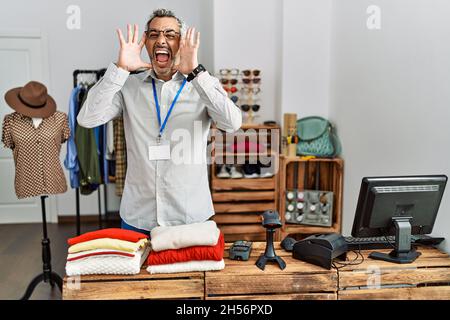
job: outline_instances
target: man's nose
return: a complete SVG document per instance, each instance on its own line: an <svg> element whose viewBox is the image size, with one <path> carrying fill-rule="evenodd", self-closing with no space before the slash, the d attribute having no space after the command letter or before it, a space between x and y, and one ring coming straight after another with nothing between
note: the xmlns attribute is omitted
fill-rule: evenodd
<svg viewBox="0 0 450 320"><path fill-rule="evenodd" d="M165 45L166 43L166 39L163 33L164 32L160 32L157 39L157 44L161 45Z"/></svg>

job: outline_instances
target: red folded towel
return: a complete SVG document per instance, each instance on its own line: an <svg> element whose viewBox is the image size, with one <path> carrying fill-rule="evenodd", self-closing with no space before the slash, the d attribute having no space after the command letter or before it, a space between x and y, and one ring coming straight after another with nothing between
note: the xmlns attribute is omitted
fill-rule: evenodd
<svg viewBox="0 0 450 320"><path fill-rule="evenodd" d="M103 229L91 232L86 233L76 237L68 239L67 243L71 246L80 243L92 240L104 238L108 238L122 240L132 242L137 242L142 239L147 238L147 235L135 231L116 228L111 228L107 229Z"/></svg>
<svg viewBox="0 0 450 320"><path fill-rule="evenodd" d="M170 264L180 262L184 262L196 260L196 261L203 260L210 260L219 261L223 259L225 243L224 240L224 236L221 231L219 237L217 244L213 246L194 246L185 248L177 249L173 249L165 250L157 252L153 251L149 254L147 261L148 265L153 265Z"/></svg>

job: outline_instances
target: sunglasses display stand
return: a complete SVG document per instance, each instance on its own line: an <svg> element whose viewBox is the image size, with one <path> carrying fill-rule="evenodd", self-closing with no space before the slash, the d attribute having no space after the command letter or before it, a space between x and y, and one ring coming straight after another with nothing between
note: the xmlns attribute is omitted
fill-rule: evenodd
<svg viewBox="0 0 450 320"><path fill-rule="evenodd" d="M256 69L248 69L240 71L239 69L235 68L229 69L220 69L217 77L219 78L224 90L227 92L228 96L236 105L240 107L243 112L243 123L248 125L255 124L255 118L260 117L256 113L260 110L260 105L255 103L258 99L257 96L261 91L260 87L261 81L260 75L261 71Z"/></svg>

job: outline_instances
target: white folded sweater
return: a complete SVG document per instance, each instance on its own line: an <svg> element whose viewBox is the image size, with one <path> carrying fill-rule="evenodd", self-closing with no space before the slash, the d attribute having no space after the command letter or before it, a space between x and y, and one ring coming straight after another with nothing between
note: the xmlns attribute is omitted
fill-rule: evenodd
<svg viewBox="0 0 450 320"><path fill-rule="evenodd" d="M150 251L150 246L146 246L135 252L133 257L128 257L115 254L90 256L88 257L72 261L67 261L66 266L66 272L67 276L74 276L98 274L121 274L128 275L140 273L141 267L145 261Z"/></svg>
<svg viewBox="0 0 450 320"><path fill-rule="evenodd" d="M206 222L175 226L159 226L154 228L151 232L151 244L152 250L156 252L171 249L178 249L195 246L213 246L217 244L220 235L220 231L214 221L206 221Z"/></svg>
<svg viewBox="0 0 450 320"><path fill-rule="evenodd" d="M175 263L171 264L155 265L150 265L147 267L147 271L152 274L165 273L180 273L184 272L207 271L213 271L222 270L226 267L223 259L220 261L207 260L199 261L192 261Z"/></svg>

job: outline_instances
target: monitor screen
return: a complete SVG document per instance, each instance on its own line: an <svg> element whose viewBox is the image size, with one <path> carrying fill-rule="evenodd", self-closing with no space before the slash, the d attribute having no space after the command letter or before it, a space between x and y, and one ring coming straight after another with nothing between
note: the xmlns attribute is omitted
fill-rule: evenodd
<svg viewBox="0 0 450 320"><path fill-rule="evenodd" d="M432 232L433 227L443 194L447 180L447 176L443 175L431 175L429 176L407 176L385 177L366 177L362 180L352 232L353 237L363 237L395 235L395 229L391 219L394 217L412 217L411 224L412 227L411 234L428 234Z"/></svg>

